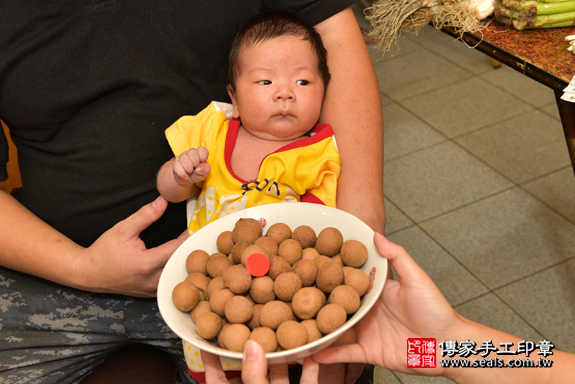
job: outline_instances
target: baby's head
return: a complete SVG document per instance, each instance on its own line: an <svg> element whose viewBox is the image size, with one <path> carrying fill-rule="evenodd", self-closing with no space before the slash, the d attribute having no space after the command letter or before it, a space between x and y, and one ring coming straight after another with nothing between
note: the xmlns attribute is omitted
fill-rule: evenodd
<svg viewBox="0 0 575 384"><path fill-rule="evenodd" d="M287 12L273 10L261 13L245 25L236 36L229 55L229 80L228 91L234 105L234 118L241 118L243 127L255 136L271 140L290 140L301 136L311 129L318 121L325 92L330 80L330 75L327 63L327 54L317 30Z"/></svg>
<svg viewBox="0 0 575 384"><path fill-rule="evenodd" d="M270 10L261 13L254 17L246 24L242 28L236 36L229 53L229 61L228 78L230 86L235 90L236 79L241 73L240 60L240 56L242 48L261 44L268 40L284 36L292 36L297 37L308 42L310 46L317 58L317 70L322 79L324 86L326 90L331 77L327 62L327 52L323 45L322 39L317 31L311 26L305 23L294 15L286 11L276 10Z"/></svg>

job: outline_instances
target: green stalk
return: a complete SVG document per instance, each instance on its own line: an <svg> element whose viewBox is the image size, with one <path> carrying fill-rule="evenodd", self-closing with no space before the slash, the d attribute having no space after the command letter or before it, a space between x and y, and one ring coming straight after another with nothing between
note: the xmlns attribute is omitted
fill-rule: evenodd
<svg viewBox="0 0 575 384"><path fill-rule="evenodd" d="M537 10L535 6L529 6L520 11L503 7L496 9L496 14L500 17L515 19L532 19L538 16L537 14Z"/></svg>
<svg viewBox="0 0 575 384"><path fill-rule="evenodd" d="M544 2L546 3L537 3L536 1L537 13L539 15L544 15L562 13L575 11L575 1L563 1L565 2L550 3Z"/></svg>
<svg viewBox="0 0 575 384"><path fill-rule="evenodd" d="M564 26L572 26L575 19L575 11L570 12L566 12L548 15L538 16L534 18L522 19L514 19L513 24L515 29L521 30L528 28L547 28L556 27L560 22Z"/></svg>
<svg viewBox="0 0 575 384"><path fill-rule="evenodd" d="M575 11L569 11L571 12L556 13L554 14L537 16L535 26L540 26L546 24L550 24L564 22L571 21L575 20Z"/></svg>
<svg viewBox="0 0 575 384"><path fill-rule="evenodd" d="M575 25L575 20L572 20L554 23L549 23L538 26L530 26L520 25L521 21L517 19L513 20L513 25L515 29L522 30L535 29L550 28L571 27Z"/></svg>
<svg viewBox="0 0 575 384"><path fill-rule="evenodd" d="M502 0L501 5L505 8L512 10L521 11L527 8L531 8L535 7L537 11L537 15L542 15L560 13L566 12L575 11L575 0L567 0L559 2L550 2L549 0L546 2L541 2L534 0Z"/></svg>

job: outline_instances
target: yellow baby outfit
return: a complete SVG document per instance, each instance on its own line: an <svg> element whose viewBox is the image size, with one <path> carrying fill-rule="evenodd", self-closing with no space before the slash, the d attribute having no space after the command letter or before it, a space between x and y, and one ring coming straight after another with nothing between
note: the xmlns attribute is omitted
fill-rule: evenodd
<svg viewBox="0 0 575 384"><path fill-rule="evenodd" d="M176 157L191 148L203 146L209 150L208 162L211 167L211 172L203 182L197 183L201 188L201 194L188 202L189 231L190 235L208 223L228 214L248 207L279 202L300 201L315 202L335 207L337 179L340 172L340 159L332 129L328 124L316 125L310 132L310 136L287 145L266 156L260 166L257 180L243 180L236 175L231 166L231 159L240 125L240 119L228 120L232 109L230 104L213 102L197 115L182 117L166 130L166 136Z"/></svg>
<svg viewBox="0 0 575 384"><path fill-rule="evenodd" d="M213 102L197 115L182 117L166 130L166 137L176 157L191 148L206 147L209 152L208 162L211 167L210 173L203 182L197 183L201 188L200 194L188 201L188 227L190 236L208 223L228 214L248 207L271 203L304 201L336 206L336 193L337 179L340 173L340 159L332 129L328 124L316 125L309 133L309 137L293 142L266 156L260 166L257 180L243 180L236 175L231 166L231 159L240 125L240 119L231 119L232 105L225 103ZM183 341L185 358L191 375L198 381L205 382L203 362L200 357L199 349ZM241 369L241 361L221 357L222 367L227 373L232 374Z"/></svg>

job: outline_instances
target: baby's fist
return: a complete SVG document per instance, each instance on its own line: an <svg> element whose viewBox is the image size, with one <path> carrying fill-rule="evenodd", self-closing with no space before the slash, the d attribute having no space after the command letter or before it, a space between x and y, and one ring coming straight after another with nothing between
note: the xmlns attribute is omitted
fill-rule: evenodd
<svg viewBox="0 0 575 384"><path fill-rule="evenodd" d="M211 168L207 161L209 154L208 150L204 147L200 147L198 148L192 148L176 157L172 168L174 179L181 184L185 184L198 182L204 180L209 173Z"/></svg>

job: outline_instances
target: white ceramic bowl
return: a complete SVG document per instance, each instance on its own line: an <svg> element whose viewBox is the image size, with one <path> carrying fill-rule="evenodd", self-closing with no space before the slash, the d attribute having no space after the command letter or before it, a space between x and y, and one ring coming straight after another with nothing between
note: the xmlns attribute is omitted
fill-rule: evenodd
<svg viewBox="0 0 575 384"><path fill-rule="evenodd" d="M217 236L224 231L231 230L240 218L254 218L265 224L264 233L273 223L282 222L294 229L301 225L308 225L318 233L326 227L334 227L340 230L345 240L353 239L364 243L368 250L368 260L361 269L369 275L372 281L370 289L364 296L359 310L341 327L318 340L294 349L266 354L269 364L289 363L300 360L328 346L347 330L357 323L372 307L381 294L387 275L387 262L377 251L373 243L373 230L360 220L344 211L338 209L316 204L296 202L263 205L245 209L221 218L199 230L179 247L167 263L160 277L157 298L160 312L168 326L180 337L196 347L220 356L238 360L242 360L242 353L222 349L214 343L205 340L198 336L190 314L179 311L172 302L172 290L179 283L184 280L187 275L185 264L187 256L196 249L202 249L210 254L217 252L216 241Z"/></svg>

